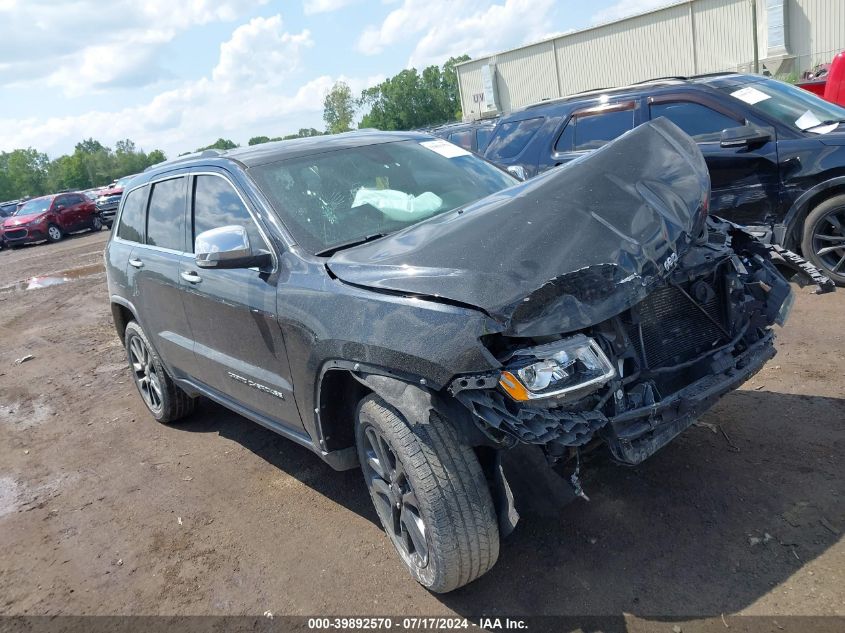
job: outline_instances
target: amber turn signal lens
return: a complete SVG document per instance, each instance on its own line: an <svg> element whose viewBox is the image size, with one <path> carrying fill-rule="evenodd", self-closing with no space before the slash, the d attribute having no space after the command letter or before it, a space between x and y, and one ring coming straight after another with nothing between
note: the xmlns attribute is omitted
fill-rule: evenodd
<svg viewBox="0 0 845 633"><path fill-rule="evenodd" d="M530 399L528 391L512 373L508 371L503 371L499 380L499 384L515 401L526 401Z"/></svg>

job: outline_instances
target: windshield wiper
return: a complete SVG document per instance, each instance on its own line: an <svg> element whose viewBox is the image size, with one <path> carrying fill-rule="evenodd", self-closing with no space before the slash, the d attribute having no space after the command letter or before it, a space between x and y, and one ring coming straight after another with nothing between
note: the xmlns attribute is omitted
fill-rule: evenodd
<svg viewBox="0 0 845 633"><path fill-rule="evenodd" d="M352 247L372 241L386 236L388 234L380 233L376 233L335 245L316 252L316 256L329 256L337 252L337 251Z"/></svg>
<svg viewBox="0 0 845 633"><path fill-rule="evenodd" d="M822 121L821 122L801 131L811 131L816 128L836 124L840 124L845 123L845 119L831 119Z"/></svg>

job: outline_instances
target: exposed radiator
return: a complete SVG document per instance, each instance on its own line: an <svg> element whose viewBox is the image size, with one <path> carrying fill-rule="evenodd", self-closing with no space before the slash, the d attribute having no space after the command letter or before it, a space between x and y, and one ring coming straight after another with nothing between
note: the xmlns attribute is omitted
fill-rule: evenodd
<svg viewBox="0 0 845 633"><path fill-rule="evenodd" d="M721 294L717 289L710 300L697 304L676 287L669 286L654 291L631 311L639 311L640 325L628 323L628 335L649 369L674 365L691 359L714 347L727 342L725 335L716 323L724 325L725 320ZM701 308L714 319L716 324L704 314Z"/></svg>

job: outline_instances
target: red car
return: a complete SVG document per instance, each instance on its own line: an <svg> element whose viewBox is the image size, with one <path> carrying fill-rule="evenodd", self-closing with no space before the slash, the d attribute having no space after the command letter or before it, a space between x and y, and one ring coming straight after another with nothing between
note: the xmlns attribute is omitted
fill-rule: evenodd
<svg viewBox="0 0 845 633"><path fill-rule="evenodd" d="M88 229L95 231L101 230L103 225L95 204L83 194L73 192L44 196L27 201L13 216L5 218L2 225L2 238L6 245L13 247L29 243L44 241L58 242L65 234Z"/></svg>
<svg viewBox="0 0 845 633"><path fill-rule="evenodd" d="M834 57L830 64L825 65L821 72L810 80L798 82L797 86L814 93L828 101L829 101L845 107L845 52L841 52Z"/></svg>

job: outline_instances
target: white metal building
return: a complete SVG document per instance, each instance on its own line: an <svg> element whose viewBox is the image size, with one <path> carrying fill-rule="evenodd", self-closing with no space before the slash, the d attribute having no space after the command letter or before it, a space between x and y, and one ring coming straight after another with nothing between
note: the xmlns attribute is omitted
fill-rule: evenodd
<svg viewBox="0 0 845 633"><path fill-rule="evenodd" d="M835 53L845 49L845 0L681 0L665 7L634 16L466 62L457 66L462 109L467 120L510 110L521 106L590 89L623 85L656 77L683 76L723 71L769 72L773 75L797 77L817 64L830 61Z"/></svg>

